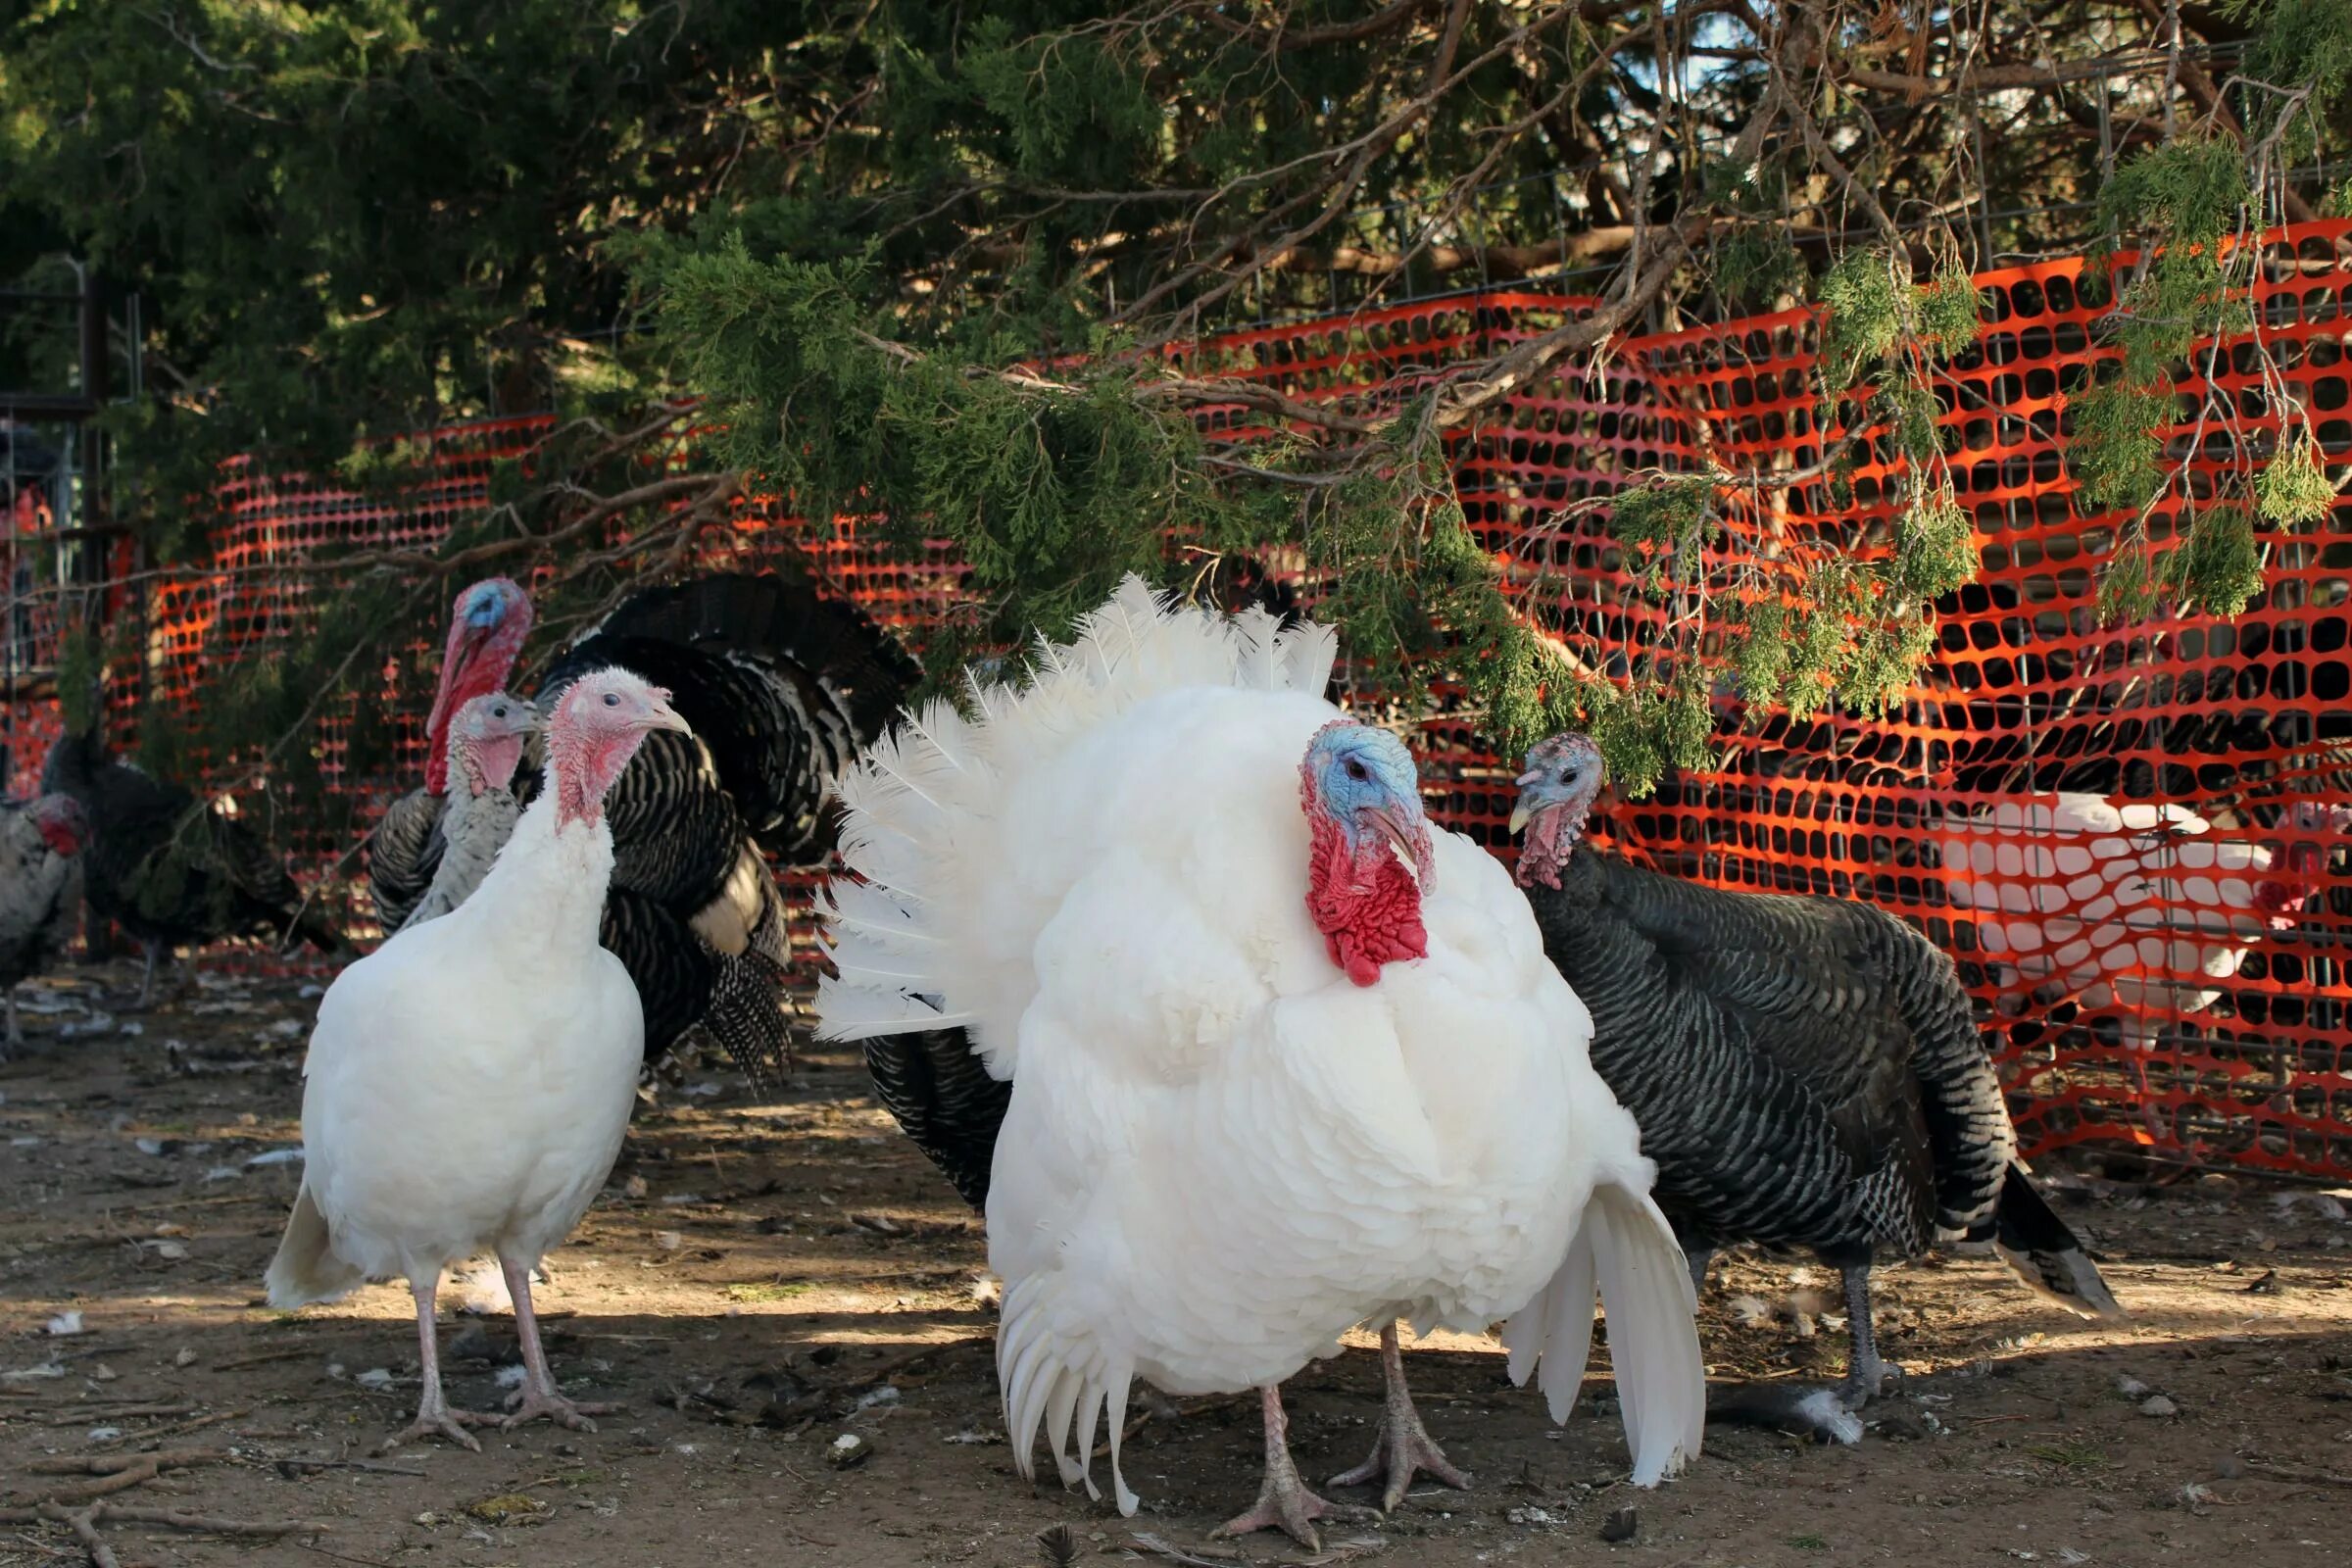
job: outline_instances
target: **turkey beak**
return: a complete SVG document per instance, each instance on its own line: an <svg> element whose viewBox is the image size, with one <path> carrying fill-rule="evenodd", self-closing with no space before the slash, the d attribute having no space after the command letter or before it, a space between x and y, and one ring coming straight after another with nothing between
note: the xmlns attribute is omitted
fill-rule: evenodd
<svg viewBox="0 0 2352 1568"><path fill-rule="evenodd" d="M1383 806L1370 808L1368 812L1406 863L1413 867L1422 893L1426 896L1434 887L1434 860L1426 820L1418 811L1408 813L1396 807Z"/></svg>
<svg viewBox="0 0 2352 1568"><path fill-rule="evenodd" d="M1544 769L1530 769L1514 780L1520 792L1508 823L1508 833L1513 836L1520 834L1529 822L1549 804L1539 799L1533 792L1545 778Z"/></svg>
<svg viewBox="0 0 2352 1568"><path fill-rule="evenodd" d="M649 730L657 729L685 734L692 734L691 726L664 702L657 700L647 715L646 726Z"/></svg>

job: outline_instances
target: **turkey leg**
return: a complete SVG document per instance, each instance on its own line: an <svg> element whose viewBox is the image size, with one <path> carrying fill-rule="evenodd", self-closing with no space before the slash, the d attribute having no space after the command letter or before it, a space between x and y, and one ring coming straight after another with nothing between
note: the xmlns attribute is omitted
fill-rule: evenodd
<svg viewBox="0 0 2352 1568"><path fill-rule="evenodd" d="M1332 1487L1359 1486L1386 1476L1382 1509L1393 1512L1403 1498L1416 1472L1425 1471L1446 1486L1467 1491L1472 1479L1451 1464L1427 1434L1412 1401L1404 1379L1398 1331L1393 1321L1381 1333L1381 1351L1385 1391L1383 1422L1369 1457L1360 1465L1331 1478Z"/></svg>
<svg viewBox="0 0 2352 1568"><path fill-rule="evenodd" d="M421 1391L415 1422L388 1438L379 1446L378 1452L388 1451L404 1443L435 1436L445 1437L477 1454L481 1447L466 1427L497 1425L498 1416L452 1408L446 1402L438 1364L435 1302L438 1281L438 1271L421 1281L411 1281L418 1326Z"/></svg>
<svg viewBox="0 0 2352 1568"><path fill-rule="evenodd" d="M1851 1345L1849 1370L1840 1390L1840 1399L1848 1409L1859 1409L1882 1395L1888 1379L1901 1376L1899 1370L1883 1360L1876 1349L1869 1286L1870 1264L1866 1262L1842 1269Z"/></svg>
<svg viewBox="0 0 2352 1568"><path fill-rule="evenodd" d="M1251 1509L1220 1526L1215 1535L1238 1536L1277 1527L1309 1551L1320 1551L1319 1539L1312 1522L1335 1511L1332 1504L1305 1488L1287 1446L1287 1418L1280 1399L1279 1384L1260 1387L1264 1425L1266 1454L1264 1479L1257 1501Z"/></svg>
<svg viewBox="0 0 2352 1568"><path fill-rule="evenodd" d="M4 1044L0 1044L0 1060L6 1060L7 1053L23 1048L24 1038L21 1027L15 986L7 988L6 1032Z"/></svg>
<svg viewBox="0 0 2352 1568"><path fill-rule="evenodd" d="M1712 1255L1712 1250L1687 1250L1686 1257L1695 1295L1703 1297Z"/></svg>
<svg viewBox="0 0 2352 1568"><path fill-rule="evenodd" d="M143 1010L150 1006L155 980L158 968L161 944L152 940L143 944L145 955L142 982L135 1004L137 1008Z"/></svg>
<svg viewBox="0 0 2352 1568"><path fill-rule="evenodd" d="M500 1265L513 1302L526 1374L524 1385L508 1401L510 1413L501 1424L504 1431L544 1415L570 1430L596 1430L590 1416L624 1408L616 1403L576 1403L560 1393L551 1375L541 1343L530 1294L531 1263L500 1255Z"/></svg>

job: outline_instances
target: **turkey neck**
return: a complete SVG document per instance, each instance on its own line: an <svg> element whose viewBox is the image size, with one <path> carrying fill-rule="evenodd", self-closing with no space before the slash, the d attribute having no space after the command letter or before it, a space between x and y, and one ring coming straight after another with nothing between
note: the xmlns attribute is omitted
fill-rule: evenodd
<svg viewBox="0 0 2352 1568"><path fill-rule="evenodd" d="M604 820L558 822L558 803L552 793L544 794L523 812L507 847L501 852L477 890L447 919L472 915L494 930L531 930L536 936L522 951L545 956L554 965L575 964L582 950L596 946L613 862L612 833Z"/></svg>

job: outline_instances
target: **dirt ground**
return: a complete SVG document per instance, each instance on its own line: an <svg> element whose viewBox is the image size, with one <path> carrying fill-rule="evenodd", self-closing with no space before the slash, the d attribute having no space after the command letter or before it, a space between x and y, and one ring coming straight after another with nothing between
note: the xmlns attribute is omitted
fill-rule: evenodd
<svg viewBox="0 0 2352 1568"><path fill-rule="evenodd" d="M123 1563L443 1565L832 1565L1372 1561L1444 1568L1512 1559L1715 1568L1878 1561L2320 1564L2352 1554L2352 1223L2336 1198L2209 1174L2158 1187L2075 1177L2059 1199L2136 1322L2087 1329L2026 1297L1991 1260L1953 1258L1881 1271L1883 1344L1913 1375L1857 1448L1813 1448L1762 1431L1719 1430L1689 1476L1651 1494L1631 1492L1602 1360L1570 1426L1551 1430L1535 1396L1510 1390L1491 1340L1444 1337L1407 1354L1431 1433L1477 1480L1466 1495L1422 1484L1396 1513L1331 1527L1318 1559L1268 1534L1222 1544L1207 1532L1253 1496L1261 1448L1253 1400L1197 1401L1142 1424L1127 1451L1145 1510L1133 1520L1012 1473L992 1375L981 1228L869 1099L851 1054L807 1058L781 1103L753 1104L724 1073L697 1074L640 1113L618 1170L539 1295L559 1374L576 1397L626 1401L594 1432L487 1433L480 1456L436 1446L369 1456L415 1402L416 1350L407 1294L393 1285L292 1316L263 1306L259 1280L298 1179L299 1065L316 987L209 974L147 1013L131 1012L128 968L87 970L24 993L32 1040L0 1088L0 1565L70 1563L84 1551L59 1515L101 1501L131 1512L92 1527ZM1840 1370L1844 1342L1826 1276L1735 1258L1708 1290L1702 1330L1717 1376L1824 1376ZM1355 1463L1379 1415L1377 1362L1361 1336L1342 1359L1309 1367L1289 1388L1294 1451L1311 1476ZM443 1347L454 1403L490 1407L515 1345L494 1273L444 1292ZM159 1523L162 1512L304 1529L249 1539ZM1045 1557L1038 1534L1066 1523L1076 1555ZM1603 1523L1633 1506L1634 1539L1604 1544Z"/></svg>

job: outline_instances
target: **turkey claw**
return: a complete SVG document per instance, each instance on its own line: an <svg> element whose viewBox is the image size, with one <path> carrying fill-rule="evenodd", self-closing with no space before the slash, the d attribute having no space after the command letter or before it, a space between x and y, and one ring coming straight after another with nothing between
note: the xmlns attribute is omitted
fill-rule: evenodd
<svg viewBox="0 0 2352 1568"><path fill-rule="evenodd" d="M1365 1485L1386 1478L1381 1511L1393 1513L1404 1498L1417 1472L1426 1472L1435 1480L1452 1489L1470 1491L1473 1478L1453 1465L1421 1427L1417 1418L1407 1415L1407 1425L1387 1419L1368 1458L1360 1465L1332 1477L1328 1484L1335 1488Z"/></svg>
<svg viewBox="0 0 2352 1568"><path fill-rule="evenodd" d="M501 1418L495 1415L458 1409L446 1409L436 1414L420 1413L410 1425L384 1439L374 1451L379 1455L390 1452L405 1444L437 1437L446 1439L469 1451L480 1453L480 1444L466 1428L500 1426Z"/></svg>
<svg viewBox="0 0 2352 1568"><path fill-rule="evenodd" d="M608 1402L575 1402L557 1393L524 1389L509 1396L507 1407L511 1413L498 1423L502 1431L512 1431L532 1420L545 1417L569 1430L595 1432L597 1428L589 1416L609 1413L625 1408L623 1404Z"/></svg>
<svg viewBox="0 0 2352 1568"><path fill-rule="evenodd" d="M1312 1521L1331 1516L1339 1511L1334 1505L1295 1481L1284 1487L1270 1477L1253 1508L1226 1522L1211 1533L1213 1537L1236 1538L1266 1529L1279 1529L1311 1553L1322 1549Z"/></svg>

